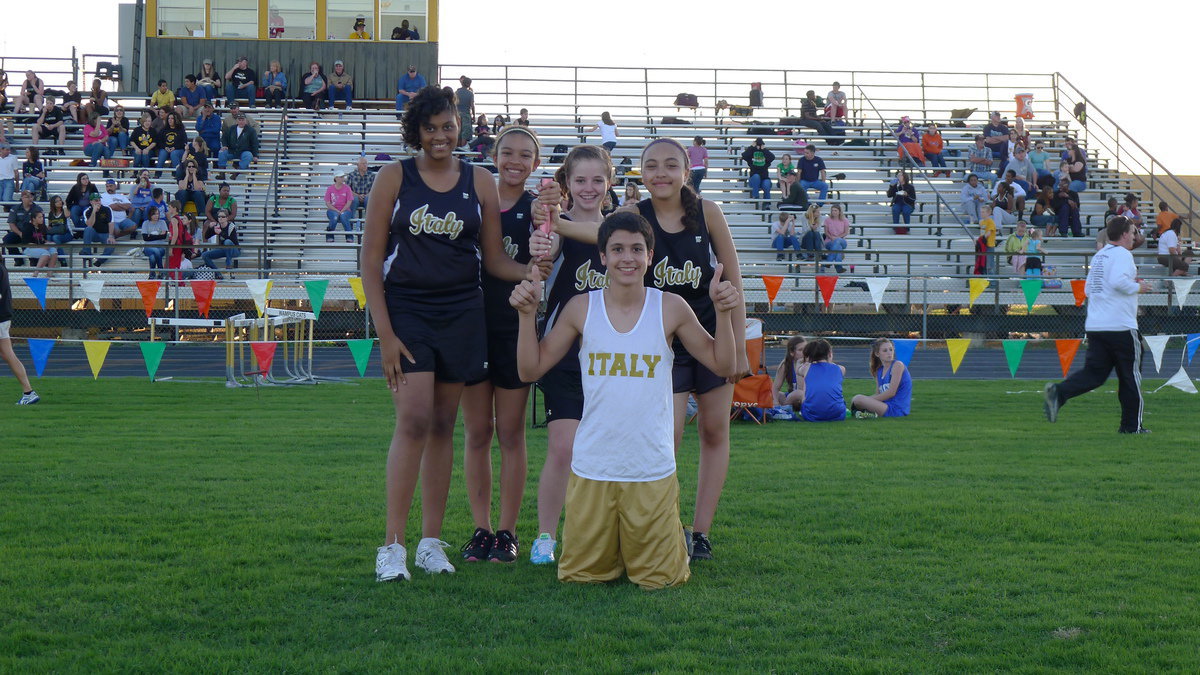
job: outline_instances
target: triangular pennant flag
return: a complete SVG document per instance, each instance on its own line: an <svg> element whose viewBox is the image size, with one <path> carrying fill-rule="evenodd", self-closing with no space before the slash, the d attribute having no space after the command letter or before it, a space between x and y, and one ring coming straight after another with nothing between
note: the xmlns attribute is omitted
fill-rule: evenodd
<svg viewBox="0 0 1200 675"><path fill-rule="evenodd" d="M1176 298L1179 308L1182 308L1187 297L1195 281L1195 278L1173 278L1172 280L1175 286Z"/></svg>
<svg viewBox="0 0 1200 675"><path fill-rule="evenodd" d="M1002 343L1008 367L1010 371L1010 377L1015 378L1015 374L1019 367L1026 345L1026 340L1022 339L1005 339Z"/></svg>
<svg viewBox="0 0 1200 675"><path fill-rule="evenodd" d="M873 277L866 279L866 283L876 310L879 311L886 291L891 281L891 277Z"/></svg>
<svg viewBox="0 0 1200 675"><path fill-rule="evenodd" d="M816 280L818 284L825 307L829 307L831 298L836 286L837 281L839 277L835 275L817 275Z"/></svg>
<svg viewBox="0 0 1200 675"><path fill-rule="evenodd" d="M1156 372L1161 372L1161 362L1165 347L1171 335L1156 335L1154 336L1143 336L1143 338L1150 348L1156 368Z"/></svg>
<svg viewBox="0 0 1200 675"><path fill-rule="evenodd" d="M909 367L915 351L916 346L918 341L914 339L898 339L893 341L895 352L895 358L903 363L906 367Z"/></svg>
<svg viewBox="0 0 1200 675"><path fill-rule="evenodd" d="M364 292L362 279L359 277L349 277L347 280L351 287L358 304L358 308L362 309L366 307L366 297Z"/></svg>
<svg viewBox="0 0 1200 675"><path fill-rule="evenodd" d="M1184 392L1194 394L1198 393L1197 388L1186 372L1185 368L1181 365L1179 371L1169 379L1161 386L1173 386Z"/></svg>
<svg viewBox="0 0 1200 675"><path fill-rule="evenodd" d="M42 309L46 310L46 303L48 280L47 278L37 278L25 277L24 281L38 301Z"/></svg>
<svg viewBox="0 0 1200 675"><path fill-rule="evenodd" d="M1070 281L1076 307L1079 307L1083 305L1086 299L1086 279L1074 279Z"/></svg>
<svg viewBox="0 0 1200 675"><path fill-rule="evenodd" d="M1057 339L1055 341L1063 376L1066 377L1082 340L1078 339Z"/></svg>
<svg viewBox="0 0 1200 675"><path fill-rule="evenodd" d="M969 280L969 306L970 308L977 299L990 285L990 279L973 278Z"/></svg>
<svg viewBox="0 0 1200 675"><path fill-rule="evenodd" d="M970 339L946 339L946 343L949 354L952 369L952 373L956 373L970 344Z"/></svg>
<svg viewBox="0 0 1200 675"><path fill-rule="evenodd" d="M166 347L166 342L154 342L144 341L139 343L148 374L153 382L159 366Z"/></svg>
<svg viewBox="0 0 1200 675"><path fill-rule="evenodd" d="M1191 333L1186 336L1186 346L1185 346L1187 362L1190 365L1198 347L1200 347L1200 333Z"/></svg>
<svg viewBox="0 0 1200 675"><path fill-rule="evenodd" d="M153 312L155 300L162 282L155 280L138 280L136 283L142 299L144 308L147 318L149 318Z"/></svg>
<svg viewBox="0 0 1200 675"><path fill-rule="evenodd" d="M322 308L329 281L327 280L309 280L304 282L305 287L308 295L314 316L318 320Z"/></svg>
<svg viewBox="0 0 1200 675"><path fill-rule="evenodd" d="M203 317L208 318L216 282L213 280L192 280L191 285L194 298L196 302L198 311Z"/></svg>
<svg viewBox="0 0 1200 675"><path fill-rule="evenodd" d="M370 339L347 340L347 345L352 353L354 360L359 372L360 377L364 377L374 340Z"/></svg>
<svg viewBox="0 0 1200 675"><path fill-rule="evenodd" d="M277 345L277 342L251 342L251 347L255 357L259 365L259 370L264 374L270 371Z"/></svg>
<svg viewBox="0 0 1200 675"><path fill-rule="evenodd" d="M111 343L107 341L89 341L83 341L86 355L95 380L98 379L98 375L103 365Z"/></svg>
<svg viewBox="0 0 1200 675"><path fill-rule="evenodd" d="M1043 279L1023 279L1020 283L1026 299L1028 312L1032 312L1033 306L1043 287Z"/></svg>
<svg viewBox="0 0 1200 675"><path fill-rule="evenodd" d="M769 275L762 275L762 279L767 295L769 303L773 303L782 284L783 280L783 276ZM360 284L361 287L361 279Z"/></svg>
<svg viewBox="0 0 1200 675"><path fill-rule="evenodd" d="M247 279L244 283L250 291L260 317L264 316L272 284L272 280L262 279Z"/></svg>
<svg viewBox="0 0 1200 675"><path fill-rule="evenodd" d="M100 311L100 302L102 291L104 284L104 280L100 279L87 279L80 281L80 288L86 299L91 302L96 311Z"/></svg>
<svg viewBox="0 0 1200 675"><path fill-rule="evenodd" d="M56 339L42 339L30 338L27 342L37 376L41 377L44 371L50 353L55 344Z"/></svg>

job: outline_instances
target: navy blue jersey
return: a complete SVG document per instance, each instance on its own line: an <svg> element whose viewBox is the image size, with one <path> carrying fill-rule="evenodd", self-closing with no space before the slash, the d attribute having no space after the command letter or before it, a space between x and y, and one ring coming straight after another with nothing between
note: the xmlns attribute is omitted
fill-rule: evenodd
<svg viewBox="0 0 1200 675"><path fill-rule="evenodd" d="M390 226L388 252L384 265L384 286L386 295L408 302L443 309L477 309L481 306L479 236L482 219L480 203L475 190L473 167L460 160L458 183L448 192L438 192L427 186L421 177L414 158L401 160L403 177Z"/></svg>
<svg viewBox="0 0 1200 675"><path fill-rule="evenodd" d="M666 233L658 223L650 198L638 203L639 212L651 223L655 239L652 263L645 277L645 285L681 296L692 309L705 329L714 335L716 326L716 313L709 294L709 287L715 271L715 258L702 208L699 226L694 231L686 229L676 233ZM677 352L683 348L677 339L675 347Z"/></svg>
<svg viewBox="0 0 1200 675"><path fill-rule="evenodd" d="M510 305L509 300L516 283L496 278L483 271L482 276L482 285L487 328L489 335L515 335L518 331L518 312ZM515 261L524 265L530 262L529 244L531 232L532 218L531 206L536 198L530 193L525 191L511 208L501 213L502 243L505 253Z"/></svg>
<svg viewBox="0 0 1200 675"><path fill-rule="evenodd" d="M580 242L564 236L562 248L551 273L548 283L549 292L546 305L546 314L543 334L549 333L565 306L574 296L605 287L607 283L606 268L600 259L600 253L597 245ZM579 343L577 339L573 346L555 368L578 372L580 369L578 355Z"/></svg>

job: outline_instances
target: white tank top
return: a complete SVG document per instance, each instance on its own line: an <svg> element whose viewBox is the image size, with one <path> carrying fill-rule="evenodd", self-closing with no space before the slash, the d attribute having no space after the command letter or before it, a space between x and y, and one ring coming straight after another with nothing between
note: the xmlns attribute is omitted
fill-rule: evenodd
<svg viewBox="0 0 1200 675"><path fill-rule="evenodd" d="M646 298L638 321L629 333L620 333L612 325L605 310L604 289L589 291L587 313L579 353L584 399L582 418L575 437L571 469L577 476L593 480L627 482L647 482L662 479L675 473L673 387L672 373L674 353L665 336L662 311L662 291L646 287Z"/></svg>

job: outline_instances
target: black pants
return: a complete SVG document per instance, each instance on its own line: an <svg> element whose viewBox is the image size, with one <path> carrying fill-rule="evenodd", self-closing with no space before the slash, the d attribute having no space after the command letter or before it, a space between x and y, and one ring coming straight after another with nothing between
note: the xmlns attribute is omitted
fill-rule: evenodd
<svg viewBox="0 0 1200 675"><path fill-rule="evenodd" d="M1118 398L1122 409L1120 431L1134 431L1141 427L1143 404L1140 388L1142 349L1140 333L1136 330L1120 331L1087 332L1088 344L1084 366L1058 385L1057 389L1060 405L1070 399L1093 390L1106 382L1115 366L1118 378Z"/></svg>

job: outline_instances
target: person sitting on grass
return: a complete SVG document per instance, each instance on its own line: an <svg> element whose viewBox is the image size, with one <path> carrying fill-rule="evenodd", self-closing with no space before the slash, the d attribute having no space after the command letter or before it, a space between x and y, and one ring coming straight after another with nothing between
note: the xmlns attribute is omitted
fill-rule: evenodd
<svg viewBox="0 0 1200 675"><path fill-rule="evenodd" d="M802 419L809 422L838 421L844 420L847 412L842 387L846 368L833 362L833 351L829 341L822 339L816 339L806 343L803 352L805 362L797 370L797 382L801 398L803 402L800 409Z"/></svg>
<svg viewBox="0 0 1200 675"><path fill-rule="evenodd" d="M3 256L0 256L0 356L17 379L22 389L23 394L16 405L29 405L39 403L40 397L32 388L26 370L13 349L11 340L12 294L7 267L5 266Z"/></svg>
<svg viewBox="0 0 1200 675"><path fill-rule="evenodd" d="M852 399L851 409L856 411L856 417L896 417L909 416L911 409L912 381L908 370L901 361L895 359L895 347L891 340L883 337L873 342L869 359L870 371L877 384L877 392L871 396L857 395Z"/></svg>
<svg viewBox="0 0 1200 675"><path fill-rule="evenodd" d="M573 297L540 345L537 339L536 315L543 293L538 267L530 271L535 281L524 281L514 289L509 302L520 312L517 359L519 378L533 382L562 359L578 338L585 406L573 447L558 577L561 582L608 582L624 574L645 590L684 584L690 575L685 537L689 536L681 525L675 460L673 382L669 366L675 358L671 343L676 336L697 360L721 377L731 376L737 367L731 311L742 299L732 283L721 280L723 266L718 262L708 292L717 313L715 339L707 333L683 297L643 285L653 255L654 235L650 223L638 213L618 212L604 219L597 235L601 259L608 271L608 287Z"/></svg>
<svg viewBox="0 0 1200 675"><path fill-rule="evenodd" d="M790 338L786 344L786 355L777 368L774 380L773 393L777 406L790 406L794 410L798 412L803 401L804 392L799 383L798 370L805 361L803 352L807 342L805 337L797 335Z"/></svg>

